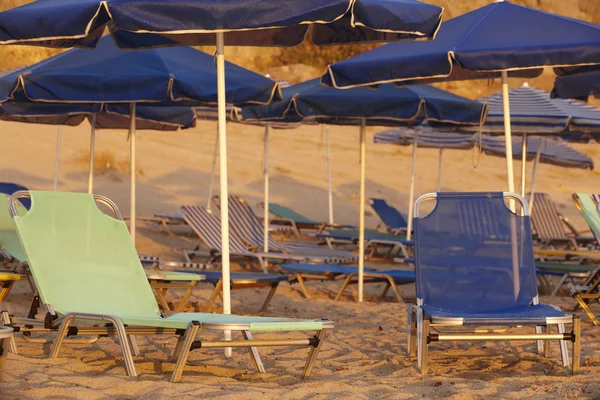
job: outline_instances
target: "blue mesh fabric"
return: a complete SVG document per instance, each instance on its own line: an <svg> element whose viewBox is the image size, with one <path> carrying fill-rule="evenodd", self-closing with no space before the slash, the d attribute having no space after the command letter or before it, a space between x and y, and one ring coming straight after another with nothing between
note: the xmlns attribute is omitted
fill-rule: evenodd
<svg viewBox="0 0 600 400"><path fill-rule="evenodd" d="M430 214L414 219L415 245L415 260L417 283L417 297L423 300L424 305L442 308L446 310L477 313L506 311L528 305L537 294L531 230L529 216L518 216L511 212L504 203L503 193L439 193L436 206Z"/></svg>

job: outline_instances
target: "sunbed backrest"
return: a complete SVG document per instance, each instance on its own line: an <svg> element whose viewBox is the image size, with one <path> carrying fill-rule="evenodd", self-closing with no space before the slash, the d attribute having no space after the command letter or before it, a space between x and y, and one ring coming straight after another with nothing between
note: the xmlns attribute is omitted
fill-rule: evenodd
<svg viewBox="0 0 600 400"><path fill-rule="evenodd" d="M385 200L381 199L371 198L370 200L370 204L373 209L386 226L392 230L403 229L407 229L407 221L400 213L397 209L389 205Z"/></svg>
<svg viewBox="0 0 600 400"><path fill-rule="evenodd" d="M292 209L289 208L276 203L269 203L269 211L273 214L279 217L284 218L290 219L297 223L312 224L316 224L318 223L308 218L303 215L298 213Z"/></svg>
<svg viewBox="0 0 600 400"><path fill-rule="evenodd" d="M528 305L537 294L531 232L529 216L517 216L506 207L502 193L438 193L434 210L428 215L414 218L415 236L415 260L417 284L417 296L425 305L464 312L488 312ZM477 218L477 223L471 225L467 233L460 229L465 210L470 210L470 218Z"/></svg>
<svg viewBox="0 0 600 400"><path fill-rule="evenodd" d="M155 317L159 315L158 306L141 264L125 223L105 214L98 208L92 195L85 193L67 193L30 191L32 207L26 215L13 217L16 229L42 300L60 313L78 312L120 316Z"/></svg>
<svg viewBox="0 0 600 400"><path fill-rule="evenodd" d="M534 200L531 217L533 229L539 238L548 240L555 239L563 239L567 238L562 220L555 203L549 195L545 193L534 193Z"/></svg>
<svg viewBox="0 0 600 400"><path fill-rule="evenodd" d="M594 199L593 195L581 193L577 193L572 196L581 214L587 223L599 244L600 244L600 215L598 209L597 201Z"/></svg>
<svg viewBox="0 0 600 400"><path fill-rule="evenodd" d="M229 212L230 224L233 230L245 241L251 246L257 248L262 248L264 244L264 228L262 223L246 202L241 198L234 195L229 195ZM269 235L269 249L282 249L282 246Z"/></svg>
<svg viewBox="0 0 600 400"><path fill-rule="evenodd" d="M217 251L222 251L220 219L212 212L200 206L182 206L181 209L183 217L188 224L205 243L209 247ZM231 230L230 232L230 248L233 253L241 254L249 252L245 245L241 241Z"/></svg>

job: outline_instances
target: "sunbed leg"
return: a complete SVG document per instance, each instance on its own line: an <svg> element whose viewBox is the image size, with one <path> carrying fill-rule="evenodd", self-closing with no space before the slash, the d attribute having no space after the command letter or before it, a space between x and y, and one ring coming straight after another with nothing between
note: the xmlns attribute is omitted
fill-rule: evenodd
<svg viewBox="0 0 600 400"><path fill-rule="evenodd" d="M568 367L570 365L567 345L567 341L565 340L560 340L559 342L562 362L564 367ZM558 331L561 335L565 333L565 328L564 324L558 324Z"/></svg>
<svg viewBox="0 0 600 400"><path fill-rule="evenodd" d="M600 325L599 321L597 319L594 314L590 309L589 306L585 300L582 295L578 295L575 297L581 307L586 313L591 320L592 323L597 326Z"/></svg>
<svg viewBox="0 0 600 400"><path fill-rule="evenodd" d="M176 362L177 360L182 347L181 347L184 340L184 334L180 334L182 335L179 335L176 345L171 356L172 359Z"/></svg>
<svg viewBox="0 0 600 400"><path fill-rule="evenodd" d="M350 283L355 274L353 273L352 273L348 275L341 287L338 293L335 298L336 301L340 299L343 294Z"/></svg>
<svg viewBox="0 0 600 400"><path fill-rule="evenodd" d="M185 332L178 358L174 369L171 378L171 382L174 383L179 382L180 380L190 352L192 344L195 338L197 333L200 326L199 322L193 321Z"/></svg>
<svg viewBox="0 0 600 400"><path fill-rule="evenodd" d="M429 320L425 318L422 323L422 338L421 336L422 343L421 368L420 370L421 374L428 374L428 341L430 322Z"/></svg>
<svg viewBox="0 0 600 400"><path fill-rule="evenodd" d="M311 373L321 347L323 345L325 338L325 329L321 329L314 338L316 342L311 349L309 353L308 357L302 376L303 380L309 377Z"/></svg>
<svg viewBox="0 0 600 400"><path fill-rule="evenodd" d="M389 282L388 285L391 286L394 292L399 303L403 303L403 299L395 282L391 276L387 276L388 282Z"/></svg>
<svg viewBox="0 0 600 400"><path fill-rule="evenodd" d="M140 352L139 347L137 343L137 341L134 335L127 335L128 339L129 339L129 343L131 347L132 354L135 356L140 356L141 353Z"/></svg>
<svg viewBox="0 0 600 400"><path fill-rule="evenodd" d="M248 349L251 359L256 370L261 373L265 373L264 365L263 364L259 353L256 347L249 346ZM242 331L242 334L245 340L251 341L252 340L252 336L250 331Z"/></svg>
<svg viewBox="0 0 600 400"><path fill-rule="evenodd" d="M306 299L310 299L311 298L305 285L304 279L300 273L296 273L296 278Z"/></svg>
<svg viewBox="0 0 600 400"><path fill-rule="evenodd" d="M537 352L538 354L542 354L544 350L544 344L545 344L543 340L538 340L536 341L537 345ZM542 326L537 326L536 324L535 329L536 334L542 334Z"/></svg>
<svg viewBox="0 0 600 400"><path fill-rule="evenodd" d="M169 312L170 308L164 296L163 292L159 289L156 289L151 283L151 287L152 287L157 299L159 304L162 308L164 312Z"/></svg>
<svg viewBox="0 0 600 400"><path fill-rule="evenodd" d="M566 273L562 275L559 281L555 286L551 293L552 296L556 296L558 292L562 286L569 276L569 275L570 274Z"/></svg>
<svg viewBox="0 0 600 400"><path fill-rule="evenodd" d="M212 307L214 306L215 302L221 291L223 286L222 279L221 277L217 283L212 293L207 305L205 309L205 312L209 312Z"/></svg>
<svg viewBox="0 0 600 400"><path fill-rule="evenodd" d="M415 307L414 312L415 310L416 324L417 330L416 334L417 348L416 347L417 353L417 365L419 370L421 369L422 361L422 347L423 338L422 340L423 332L423 310L419 307Z"/></svg>
<svg viewBox="0 0 600 400"><path fill-rule="evenodd" d="M407 354L410 356L414 355L414 351L413 342L414 338L413 327L413 305L409 302L406 306L407 319L406 324L407 346Z"/></svg>
<svg viewBox="0 0 600 400"><path fill-rule="evenodd" d="M265 312L272 299L274 296L279 284L278 282L271 284L271 288L263 304L261 310L260 308L259 313Z"/></svg>
<svg viewBox="0 0 600 400"><path fill-rule="evenodd" d="M123 354L127 375L131 377L137 377L137 374L134 363L131 349L130 345L136 347L137 349L137 344L134 339L129 337L123 324L121 320L106 315L105 319L112 323L117 332L117 336L119 340Z"/></svg>
<svg viewBox="0 0 600 400"><path fill-rule="evenodd" d="M198 283L198 281L190 281L189 287L187 288L178 305L175 309L174 311L177 312L182 312L187 304L191 295L193 292Z"/></svg>
<svg viewBox="0 0 600 400"><path fill-rule="evenodd" d="M17 348L15 339L13 334L8 340L8 351L14 354L18 354L18 350ZM4 311L0 313L0 319L4 325L10 325L11 323L10 317L8 313L9 312Z"/></svg>
<svg viewBox="0 0 600 400"><path fill-rule="evenodd" d="M544 343L544 357L546 358L550 358L550 340L545 340ZM551 332L551 325L549 324L547 325L546 326L546 333L550 334Z"/></svg>
<svg viewBox="0 0 600 400"><path fill-rule="evenodd" d="M579 371L580 365L580 354L581 338L580 319L580 315L574 315L573 320L573 333L575 337L573 344L573 351L572 370L573 374Z"/></svg>
<svg viewBox="0 0 600 400"><path fill-rule="evenodd" d="M51 351L50 358L57 358L61 347L69 328L70 322L74 319L75 315L73 314L69 314L64 316L63 320L60 326L55 339L53 347Z"/></svg>
<svg viewBox="0 0 600 400"><path fill-rule="evenodd" d="M386 297L389 290L391 286L389 282L387 282L383 292L382 293L380 297L383 299Z"/></svg>

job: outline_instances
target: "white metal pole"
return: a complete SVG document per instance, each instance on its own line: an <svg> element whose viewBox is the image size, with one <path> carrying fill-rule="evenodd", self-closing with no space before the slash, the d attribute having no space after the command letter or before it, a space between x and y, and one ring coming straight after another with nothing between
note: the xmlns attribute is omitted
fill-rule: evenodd
<svg viewBox="0 0 600 400"><path fill-rule="evenodd" d="M502 71L501 75L502 81L503 105L504 118L505 136L506 162L507 164L508 191L514 194L514 177L513 164L512 141L510 107L508 85L508 76L507 71ZM509 200L510 208L515 212L515 203L513 199Z"/></svg>
<svg viewBox="0 0 600 400"><path fill-rule="evenodd" d="M532 179L531 183L530 190L529 209L531 214L534 204L535 184L537 172L537 168L540 160L542 148L545 144L545 139L540 138L538 142L538 147L532 171Z"/></svg>
<svg viewBox="0 0 600 400"><path fill-rule="evenodd" d="M56 152L55 163L54 180L53 185L53 191L57 192L58 182L58 175L59 171L60 155L61 148L62 134L62 125L58 125L57 142Z"/></svg>
<svg viewBox="0 0 600 400"><path fill-rule="evenodd" d="M407 240L411 240L412 233L413 215L413 209L415 186L416 162L416 158L418 145L417 141L418 137L417 136L418 134L415 130L415 134L413 144L412 165L411 172L411 176L409 198L409 205L407 227Z"/></svg>
<svg viewBox="0 0 600 400"><path fill-rule="evenodd" d="M268 160L269 156L269 125L267 122L265 125L264 140L264 251L265 253L269 251L269 164Z"/></svg>
<svg viewBox="0 0 600 400"><path fill-rule="evenodd" d="M134 246L136 241L136 151L135 147L136 125L136 103L130 103L130 127L129 131L130 151L130 178L131 182L130 193L130 232Z"/></svg>
<svg viewBox="0 0 600 400"><path fill-rule="evenodd" d="M93 186L94 164L95 142L95 134L96 116L95 112L92 116L91 123L90 147L89 165L88 182L88 193L93 193Z"/></svg>
<svg viewBox="0 0 600 400"><path fill-rule="evenodd" d="M527 152L527 136L525 133L522 138L522 154L521 177L521 195L524 199L525 197L526 183L526 174Z"/></svg>
<svg viewBox="0 0 600 400"><path fill-rule="evenodd" d="M217 128L217 136L215 141L215 145L213 153L213 157L211 175L208 194L207 205L207 209L211 210L211 202L213 190L214 179L216 171L216 161L218 156L219 146L219 137L218 126Z"/></svg>
<svg viewBox="0 0 600 400"><path fill-rule="evenodd" d="M364 117L361 122L360 135L360 184L359 225L359 275L358 288L359 296L358 301L362 303L364 292L364 261L365 245L364 241L365 237L365 190L366 168L366 120Z"/></svg>
<svg viewBox="0 0 600 400"><path fill-rule="evenodd" d="M329 216L329 223L332 224L334 223L333 204L333 199L332 166L331 158L330 135L330 129L328 125L325 126L326 135L327 157L328 179L328 194Z"/></svg>
<svg viewBox="0 0 600 400"><path fill-rule="evenodd" d="M439 193L441 190L441 180L442 168L443 148L440 148L439 151L438 170L438 175L437 192Z"/></svg>
<svg viewBox="0 0 600 400"><path fill-rule="evenodd" d="M231 314L230 281L230 260L229 237L228 183L227 158L226 121L225 75L224 42L224 36L223 32L217 32L216 37L217 79L218 97L218 117L220 177L221 230L222 254L223 304L223 314ZM231 331L225 331L225 340L231 340ZM225 350L225 357L231 357L231 347Z"/></svg>

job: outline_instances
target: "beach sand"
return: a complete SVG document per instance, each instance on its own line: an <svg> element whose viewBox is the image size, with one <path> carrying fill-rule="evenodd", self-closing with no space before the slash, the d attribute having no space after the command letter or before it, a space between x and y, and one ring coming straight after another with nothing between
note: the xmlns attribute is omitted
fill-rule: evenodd
<svg viewBox="0 0 600 400"><path fill-rule="evenodd" d="M139 337L142 356L136 358L138 379L126 378L118 343L107 337L92 345L64 345L60 359L48 360L49 345L31 344L18 337L19 355L8 354L0 388L0 399L108 399L148 399L201 397L247 399L277 398L312 399L339 398L449 398L453 399L498 398L556 399L561 398L600 398L600 349L597 345L600 331L582 315L582 370L576 377L560 365L557 343L553 345L550 360L536 354L534 342L445 342L431 345L429 375L419 375L414 358L406 356L405 305L376 297L384 286L367 286L365 303L355 303L349 295L342 301L332 301L338 283L310 283L313 300L304 300L297 285L283 284L265 315L307 318L328 318L336 321L336 328L329 336L310 379L302 382L300 375L308 349L298 348L260 349L267 374L255 373L245 350L235 350L233 358L225 360L221 351L194 350L180 384L168 383L174 363L167 358L177 341L172 337ZM206 204L217 123L200 122L197 128L177 133L138 132L138 216L149 216L156 212L175 212L181 204ZM325 139L320 127L304 127L294 130L272 130L270 151L271 201L283 203L315 219L327 219L327 175ZM33 189L52 190L57 127L0 123L3 151L0 181L14 181ZM367 197L383 197L402 210L407 209L412 148L372 144L372 134L378 130L370 127L367 147ZM230 192L244 196L253 206L262 199L263 128L229 124L228 135ZM358 128L334 126L331 130L336 223L358 223ZM442 187L444 191L506 190L505 159L461 151L444 151ZM106 195L116 201L124 215L129 215L128 145L125 132L103 131L98 133L96 152L104 162L95 177L95 193ZM536 189L551 194L563 213L582 231L587 227L570 200L571 192L597 192L598 172L540 165ZM88 126L63 129L59 191L87 191ZM150 224L139 224L137 248L142 253L164 255L166 259L183 260L182 249L197 245L195 237L169 235ZM436 190L438 151L423 149L418 152L417 195ZM266 291L251 289L233 292L233 311L242 314L255 314ZM21 281L1 307L18 315L27 310L32 291ZM202 284L190 301L189 312L203 306L212 289ZM541 300L570 310L574 305L572 298L542 296ZM572 145L597 160L600 149L597 145ZM406 301L414 301L414 286L400 288ZM369 212L366 226L375 227L379 220ZM520 176L520 163L515 163L516 175ZM213 193L219 193L216 179Z"/></svg>

